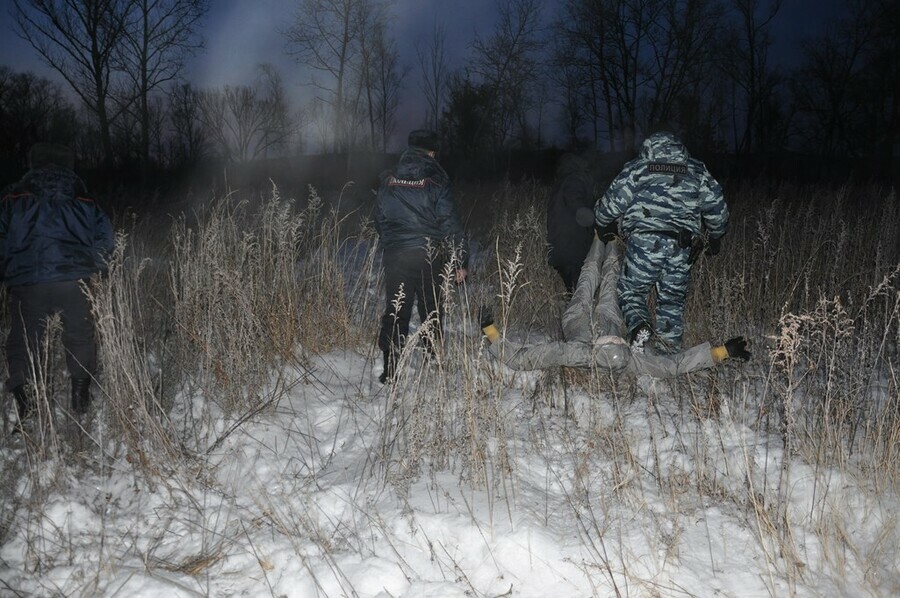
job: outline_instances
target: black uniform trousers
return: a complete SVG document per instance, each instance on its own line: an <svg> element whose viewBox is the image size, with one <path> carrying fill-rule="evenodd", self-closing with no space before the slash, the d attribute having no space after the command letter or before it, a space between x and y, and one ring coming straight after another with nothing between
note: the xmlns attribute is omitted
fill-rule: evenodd
<svg viewBox="0 0 900 598"><path fill-rule="evenodd" d="M385 248L383 256L385 291L385 308L378 339L378 346L384 352L396 356L404 345L409 332L409 324L414 303L418 303L418 312L423 322L428 318L434 318L435 326L433 338L439 341L441 333L441 301L442 271L446 260L431 255L423 248ZM422 338L426 349L433 354L434 349L428 336Z"/></svg>
<svg viewBox="0 0 900 598"><path fill-rule="evenodd" d="M29 381L33 373L32 359L37 360L43 353L43 344L49 318L56 313L60 313L63 327L62 337L68 372L72 378L90 378L96 373L97 363L94 326L90 304L78 280L66 281L8 287L8 301L11 326L6 345L8 372L7 390L11 390Z"/></svg>

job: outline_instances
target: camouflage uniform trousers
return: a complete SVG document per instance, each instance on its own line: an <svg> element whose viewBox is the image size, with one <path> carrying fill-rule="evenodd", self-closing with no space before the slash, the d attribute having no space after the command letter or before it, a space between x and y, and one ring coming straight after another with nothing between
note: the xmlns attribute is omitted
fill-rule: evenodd
<svg viewBox="0 0 900 598"><path fill-rule="evenodd" d="M680 247L678 240L661 234L653 233L633 233L627 239L624 268L617 287L620 305L629 332L642 323L652 323L649 313L648 300L651 288L655 285L656 291L655 333L657 349L664 353L675 353L681 350L683 331L683 311L690 280L689 249Z"/></svg>

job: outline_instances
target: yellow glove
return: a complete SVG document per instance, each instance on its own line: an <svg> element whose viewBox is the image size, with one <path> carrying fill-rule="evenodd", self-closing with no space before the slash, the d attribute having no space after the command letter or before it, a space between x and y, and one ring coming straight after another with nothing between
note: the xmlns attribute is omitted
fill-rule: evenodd
<svg viewBox="0 0 900 598"><path fill-rule="evenodd" d="M713 347L710 351L711 355L715 363L720 363L724 361L729 357L727 349L724 345Z"/></svg>
<svg viewBox="0 0 900 598"><path fill-rule="evenodd" d="M500 337L499 331L494 324L492 311L488 306L484 305L479 308L479 318L481 327L484 334L492 344L498 341Z"/></svg>
<svg viewBox="0 0 900 598"><path fill-rule="evenodd" d="M729 358L736 358L745 361L749 361L752 355L748 349L748 343L743 336L738 336L727 340L724 345L715 347L711 349L711 354L714 360L719 363Z"/></svg>

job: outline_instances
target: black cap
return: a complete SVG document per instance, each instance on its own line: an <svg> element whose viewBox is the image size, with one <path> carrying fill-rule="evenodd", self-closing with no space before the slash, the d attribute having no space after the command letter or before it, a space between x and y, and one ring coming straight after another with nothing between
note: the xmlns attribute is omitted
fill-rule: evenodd
<svg viewBox="0 0 900 598"><path fill-rule="evenodd" d="M72 149L65 145L52 143L40 142L34 144L29 151L28 159L30 168L35 169L50 165L54 165L73 170L75 157Z"/></svg>
<svg viewBox="0 0 900 598"><path fill-rule="evenodd" d="M440 139L436 132L428 129L418 129L410 132L408 138L408 145L430 151L440 151Z"/></svg>

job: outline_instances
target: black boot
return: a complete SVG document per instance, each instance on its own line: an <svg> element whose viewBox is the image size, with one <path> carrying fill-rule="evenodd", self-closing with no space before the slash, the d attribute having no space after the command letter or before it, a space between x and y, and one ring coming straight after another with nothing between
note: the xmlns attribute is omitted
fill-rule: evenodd
<svg viewBox="0 0 900 598"><path fill-rule="evenodd" d="M35 405L26 386L23 384L11 389L15 399L17 416L20 422L28 418L34 413Z"/></svg>
<svg viewBox="0 0 900 598"><path fill-rule="evenodd" d="M378 380L383 384L393 381L395 374L396 365L393 353L389 351L385 351L383 354L384 364L384 368Z"/></svg>
<svg viewBox="0 0 900 598"><path fill-rule="evenodd" d="M80 415L87 413L90 406L91 400L90 388L91 382L91 378L73 378L71 381L71 407L73 412Z"/></svg>

